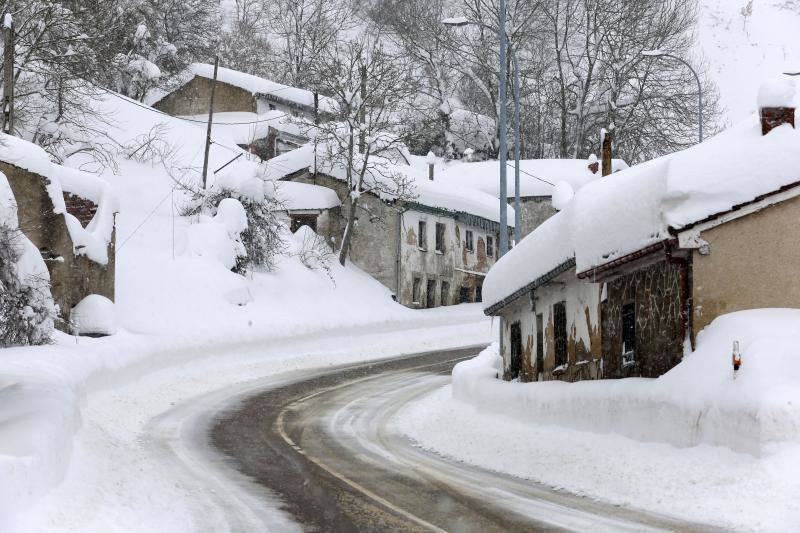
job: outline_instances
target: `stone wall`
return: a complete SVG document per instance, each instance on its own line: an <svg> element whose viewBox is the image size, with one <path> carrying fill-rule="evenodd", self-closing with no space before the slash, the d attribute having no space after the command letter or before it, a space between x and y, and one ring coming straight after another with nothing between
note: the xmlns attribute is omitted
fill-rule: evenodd
<svg viewBox="0 0 800 533"><path fill-rule="evenodd" d="M543 223L558 212L552 207L552 202L550 197L524 197L520 199L521 235L523 238L531 233ZM508 203L513 207L514 203L513 197Z"/></svg>
<svg viewBox="0 0 800 533"><path fill-rule="evenodd" d="M114 249L115 245L113 235L108 252L109 262L105 265L100 265L83 256L75 255L71 238L68 231L64 215L53 213L54 206L46 188L50 179L1 161L0 170L7 178L17 203L20 229L26 236L41 252L49 271L51 279L51 292L55 302L60 307L59 316L60 320L56 321L56 328L67 332L70 310L88 294L100 294L114 301L115 265Z"/></svg>
<svg viewBox="0 0 800 533"><path fill-rule="evenodd" d="M800 284L797 279L800 262L800 197L796 197L703 232L700 237L709 243L710 254L705 255L695 252L693 256L693 311L694 331L699 332L721 314L747 309L780 307L800 308Z"/></svg>
<svg viewBox="0 0 800 533"><path fill-rule="evenodd" d="M183 116L204 115L208 114L212 80L200 76L196 76L191 80L153 105L153 107L170 115L177 116ZM257 106L256 99L249 91L218 81L215 90L214 112L257 112Z"/></svg>
<svg viewBox="0 0 800 533"><path fill-rule="evenodd" d="M663 260L654 264L639 269L608 282L606 286L606 298L601 305L602 325L602 350L604 358L604 377L617 378L634 376L647 377L659 377L681 361L683 353L683 320L681 314L681 270L678 266ZM629 366L623 366L622 306L634 303L635 313L635 363Z"/></svg>

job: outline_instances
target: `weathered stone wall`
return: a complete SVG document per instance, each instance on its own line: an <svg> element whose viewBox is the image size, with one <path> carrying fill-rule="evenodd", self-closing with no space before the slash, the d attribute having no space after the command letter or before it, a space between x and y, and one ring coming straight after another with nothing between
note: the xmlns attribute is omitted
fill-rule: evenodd
<svg viewBox="0 0 800 533"><path fill-rule="evenodd" d="M402 228L401 255L401 276L398 300L405 305L416 307L427 307L427 292L428 280L434 280L436 293L434 300L435 306L459 303L461 288L467 289L469 301L475 301L484 278L483 274L494 264L497 246L497 234L492 234L495 249L491 256L487 253L487 231L480 228L467 225L448 216L411 210L404 212L401 220ZM436 223L444 224L444 249L441 253L435 249ZM427 250L419 249L419 221L426 221L427 237ZM420 278L422 288L418 305L413 302L413 281L416 276ZM468 230L473 232L474 251L466 248L466 234ZM442 301L442 282L449 283L447 301Z"/></svg>
<svg viewBox="0 0 800 533"><path fill-rule="evenodd" d="M574 269L564 273L548 284L535 290L532 295L524 296L503 310L504 357L507 379L510 362L511 324L520 321L522 333L522 350L523 356L520 375L520 381L549 380L577 381L583 379L596 379L601 377L602 343L600 325L600 300L602 288L600 284L584 282L576 278ZM566 347L567 361L565 365L556 365L555 330L553 305L565 301L567 341ZM536 363L537 314L542 314L543 338L543 355L541 368Z"/></svg>
<svg viewBox="0 0 800 533"><path fill-rule="evenodd" d="M781 307L800 308L800 284L797 279L800 266L800 198L793 198L701 233L701 238L710 244L710 255L693 254L693 330L698 333L719 315L745 309Z"/></svg>
<svg viewBox="0 0 800 533"><path fill-rule="evenodd" d="M683 352L683 320L681 314L681 268L664 260L620 277L607 283L605 300L602 304L602 348L604 359L604 377L617 378L634 376L657 377L665 373L681 361ZM622 355L622 306L635 303L635 364L623 368Z"/></svg>
<svg viewBox="0 0 800 533"><path fill-rule="evenodd" d="M552 207L552 202L550 197L526 197L520 199L521 236L524 237L531 233L544 222L558 212ZM513 197L508 203L513 207L514 203Z"/></svg>
<svg viewBox="0 0 800 533"><path fill-rule="evenodd" d="M60 307L59 316L62 320L56 322L56 327L67 332L70 310L88 294L100 294L114 301L115 268L114 241L113 236L108 251L109 262L105 265L100 265L83 256L75 255L72 241L67 228L64 215L53 213L54 206L46 188L49 183L48 178L38 175L4 162L0 161L0 170L7 178L17 203L20 229L33 244L40 250L49 270L51 281L51 292L55 302Z"/></svg>
<svg viewBox="0 0 800 533"><path fill-rule="evenodd" d="M191 80L153 105L153 107L170 115L179 116L203 115L208 113L211 92L212 80L200 76L196 76ZM257 107L256 99L249 91L218 81L216 85L214 109L215 112L257 112Z"/></svg>

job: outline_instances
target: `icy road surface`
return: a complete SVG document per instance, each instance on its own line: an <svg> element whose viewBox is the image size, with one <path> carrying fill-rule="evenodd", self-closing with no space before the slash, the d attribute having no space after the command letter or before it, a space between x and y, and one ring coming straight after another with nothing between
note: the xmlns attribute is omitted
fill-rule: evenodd
<svg viewBox="0 0 800 533"><path fill-rule="evenodd" d="M307 375L255 395L222 416L212 430L212 443L231 458L231 465L279 497L283 508L308 531L443 531L470 532L538 530L613 531L710 530L705 527L588 500L539 485L444 459L411 445L389 422L404 405L446 384L453 364L477 353L477 348L438 352L384 362L346 367Z"/></svg>

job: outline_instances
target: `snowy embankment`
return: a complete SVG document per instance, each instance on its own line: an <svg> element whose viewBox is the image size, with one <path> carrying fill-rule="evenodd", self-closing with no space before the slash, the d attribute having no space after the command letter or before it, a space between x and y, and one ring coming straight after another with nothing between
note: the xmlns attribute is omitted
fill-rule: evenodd
<svg viewBox="0 0 800 533"><path fill-rule="evenodd" d="M549 382L525 384L497 380L502 365L494 346L454 369L453 384L416 403L398 415L398 429L424 447L450 457L595 498L735 529L783 530L800 525L800 332L800 310L775 309L739 312L719 318L698 336L698 349L673 370L658 379L633 379L573 383ZM742 346L743 364L734 381L731 354L734 339Z"/></svg>

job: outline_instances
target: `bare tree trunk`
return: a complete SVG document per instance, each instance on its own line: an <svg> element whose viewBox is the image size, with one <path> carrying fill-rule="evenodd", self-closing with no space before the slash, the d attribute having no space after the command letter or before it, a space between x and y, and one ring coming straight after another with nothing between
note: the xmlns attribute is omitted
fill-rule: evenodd
<svg viewBox="0 0 800 533"><path fill-rule="evenodd" d="M343 266L345 266L347 257L348 256L351 245L355 222L358 203L357 199L351 197L349 204L350 208L348 215L346 228L345 229L339 254L339 263Z"/></svg>

